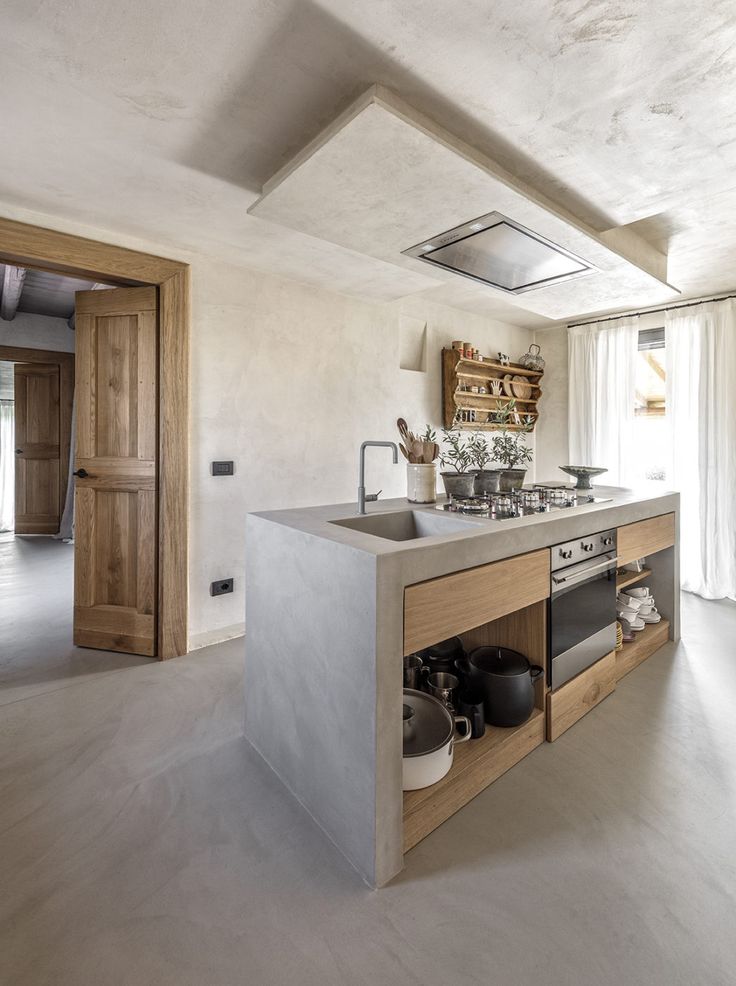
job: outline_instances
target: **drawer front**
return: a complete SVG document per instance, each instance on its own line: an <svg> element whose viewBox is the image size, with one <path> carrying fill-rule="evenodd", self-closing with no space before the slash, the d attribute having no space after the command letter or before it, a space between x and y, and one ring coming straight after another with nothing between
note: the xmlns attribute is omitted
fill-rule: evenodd
<svg viewBox="0 0 736 986"><path fill-rule="evenodd" d="M456 573L406 587L404 601L404 654L408 654L506 615L548 597L550 584L550 554L548 549L537 551Z"/></svg>
<svg viewBox="0 0 736 986"><path fill-rule="evenodd" d="M617 552L620 560L619 564L624 564L671 546L675 543L675 513L670 513L617 528Z"/></svg>
<svg viewBox="0 0 736 986"><path fill-rule="evenodd" d="M555 692L549 692L547 696L547 739L552 742L615 690L616 668L615 652L611 652Z"/></svg>

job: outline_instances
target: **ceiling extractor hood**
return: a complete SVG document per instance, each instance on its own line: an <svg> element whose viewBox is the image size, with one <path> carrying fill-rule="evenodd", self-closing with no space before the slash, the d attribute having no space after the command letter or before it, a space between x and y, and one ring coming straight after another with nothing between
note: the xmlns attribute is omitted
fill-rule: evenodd
<svg viewBox="0 0 736 986"><path fill-rule="evenodd" d="M407 255L515 295L595 272L597 268L542 236L497 212L492 212L433 237L402 252Z"/></svg>

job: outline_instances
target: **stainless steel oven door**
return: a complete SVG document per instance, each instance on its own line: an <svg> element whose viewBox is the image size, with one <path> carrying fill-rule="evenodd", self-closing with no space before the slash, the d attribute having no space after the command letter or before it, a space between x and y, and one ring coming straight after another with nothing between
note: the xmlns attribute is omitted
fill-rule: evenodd
<svg viewBox="0 0 736 986"><path fill-rule="evenodd" d="M608 554L567 568L552 574L550 605L550 659L549 676L552 689L557 688L615 649L616 635L616 559L615 554Z"/></svg>

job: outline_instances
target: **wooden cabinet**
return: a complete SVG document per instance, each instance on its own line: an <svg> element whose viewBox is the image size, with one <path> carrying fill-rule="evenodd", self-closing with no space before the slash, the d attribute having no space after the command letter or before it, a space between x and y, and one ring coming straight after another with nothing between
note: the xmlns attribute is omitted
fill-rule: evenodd
<svg viewBox="0 0 736 986"><path fill-rule="evenodd" d="M620 565L625 564L639 558L644 557L674 545L675 541L675 516L673 512L617 528L617 551Z"/></svg>
<svg viewBox="0 0 736 986"><path fill-rule="evenodd" d="M616 680L616 656L614 651L613 651L555 691L547 694L547 740L552 742L615 690Z"/></svg>
<svg viewBox="0 0 736 986"><path fill-rule="evenodd" d="M507 615L548 597L550 584L550 554L548 548L408 586L405 590L404 607L404 654L410 653Z"/></svg>

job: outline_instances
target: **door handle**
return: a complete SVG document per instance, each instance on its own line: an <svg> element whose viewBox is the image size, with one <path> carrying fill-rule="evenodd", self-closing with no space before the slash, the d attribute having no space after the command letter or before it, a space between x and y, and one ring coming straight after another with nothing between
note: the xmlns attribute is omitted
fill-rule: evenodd
<svg viewBox="0 0 736 986"><path fill-rule="evenodd" d="M15 452L17 454L22 454L23 452L23 450L21 449L16 449Z"/></svg>
<svg viewBox="0 0 736 986"><path fill-rule="evenodd" d="M81 479L87 478L90 474L82 467L71 474Z"/></svg>

